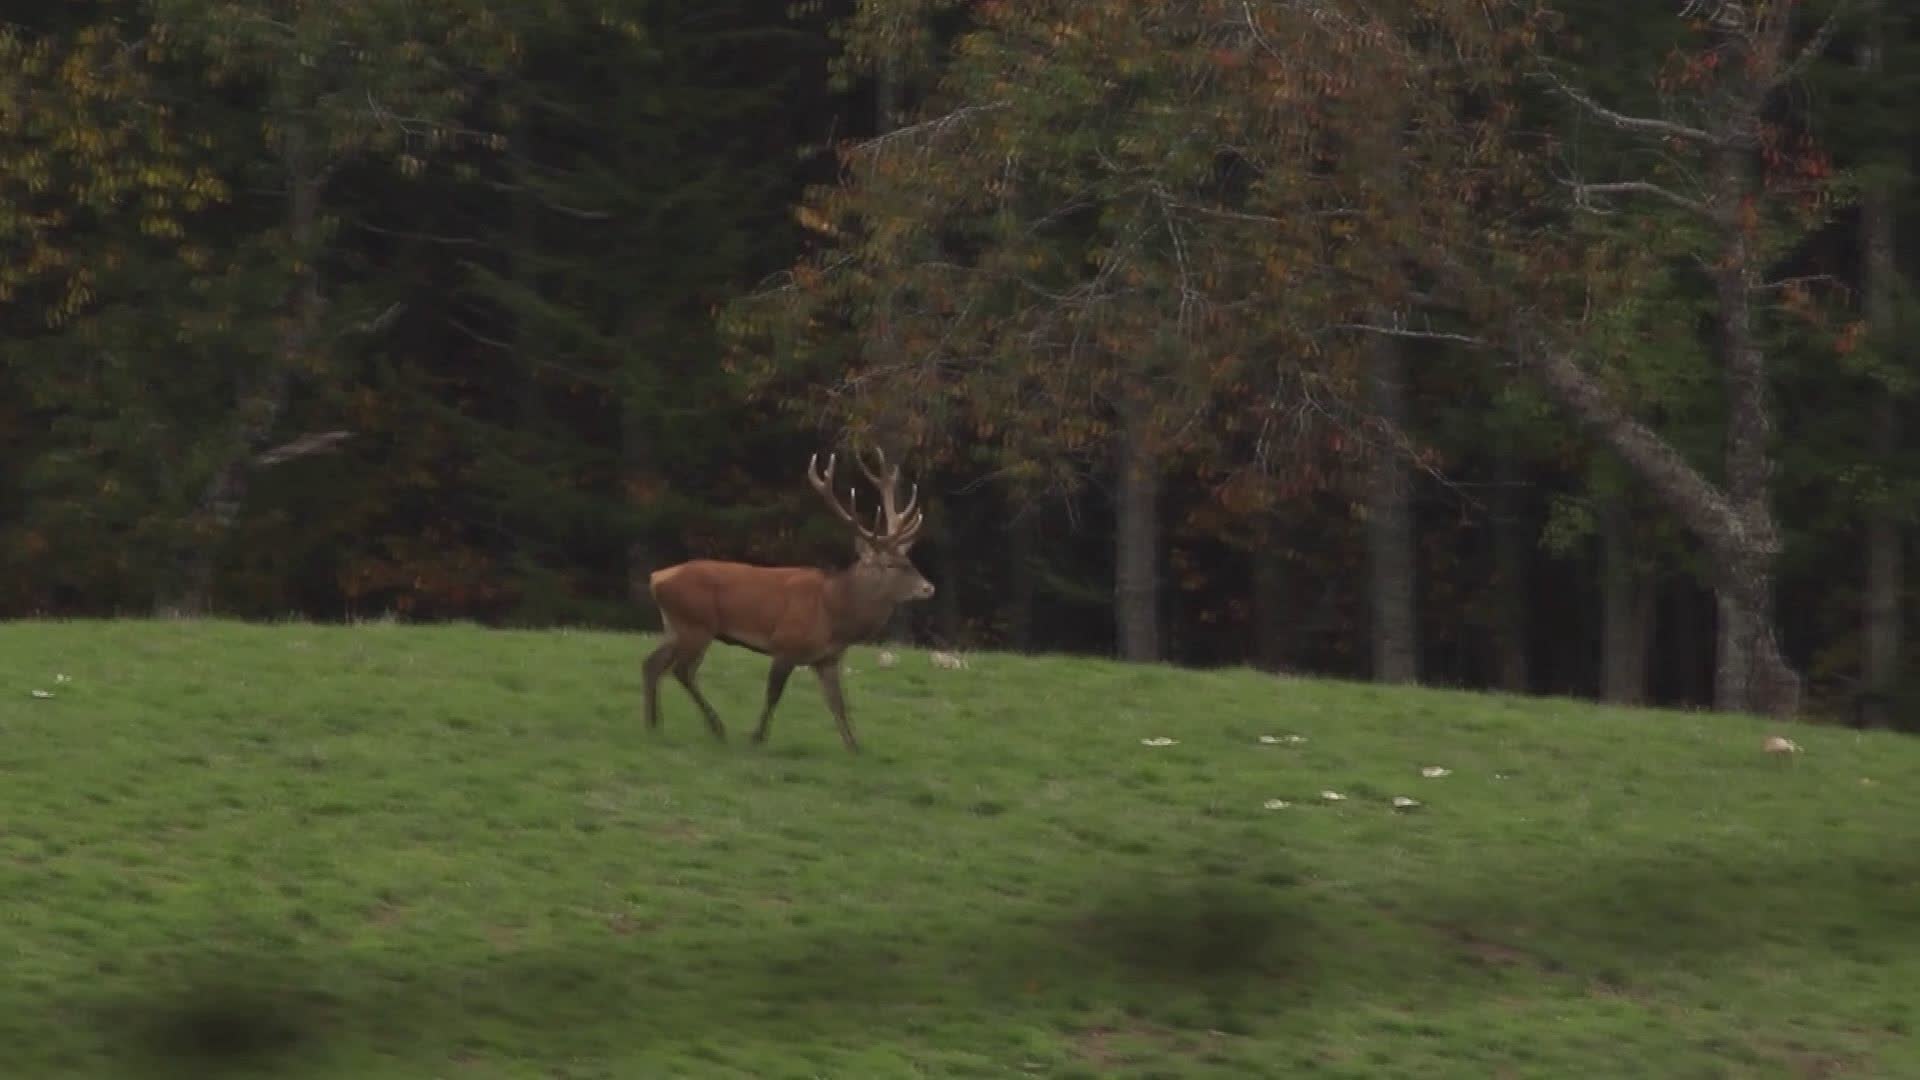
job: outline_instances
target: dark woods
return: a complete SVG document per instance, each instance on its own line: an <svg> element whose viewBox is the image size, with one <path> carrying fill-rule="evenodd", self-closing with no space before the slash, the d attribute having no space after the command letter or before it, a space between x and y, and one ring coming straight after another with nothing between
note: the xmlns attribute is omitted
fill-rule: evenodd
<svg viewBox="0 0 1920 1080"><path fill-rule="evenodd" d="M818 447L871 439L910 459L932 501L916 561L939 589L900 632L945 647L1069 651L1683 705L1782 709L1766 665L1771 634L1815 711L1878 722L1906 715L1914 297L1917 28L1902 10L1808 2L1780 14L1734 4L1532 5L1355 5L1346 30L1291 25L1285 4L714 0L354 0L330 5L151 0L13 5L0 37L0 605L12 617L208 611L247 617L402 617L655 628L646 575L688 557L840 565L852 554L793 466Z"/></svg>

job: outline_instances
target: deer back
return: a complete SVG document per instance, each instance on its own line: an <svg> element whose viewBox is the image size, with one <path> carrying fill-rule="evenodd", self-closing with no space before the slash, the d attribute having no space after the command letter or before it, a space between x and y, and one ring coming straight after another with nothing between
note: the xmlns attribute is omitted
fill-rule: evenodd
<svg viewBox="0 0 1920 1080"><path fill-rule="evenodd" d="M671 632L708 637L800 661L831 649L833 633L828 601L828 574L806 567L766 567L713 560L694 560L653 574L649 587Z"/></svg>

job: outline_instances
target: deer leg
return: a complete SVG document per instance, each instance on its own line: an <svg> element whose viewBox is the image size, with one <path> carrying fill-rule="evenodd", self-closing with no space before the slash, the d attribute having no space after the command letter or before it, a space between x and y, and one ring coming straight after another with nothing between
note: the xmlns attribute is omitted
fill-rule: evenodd
<svg viewBox="0 0 1920 1080"><path fill-rule="evenodd" d="M858 752L859 748L848 719L840 679L839 656L813 665L827 703L835 719L844 744L849 751Z"/></svg>
<svg viewBox="0 0 1920 1080"><path fill-rule="evenodd" d="M724 741L726 736L724 727L717 713L697 687L695 677L706 652L705 647L696 651L690 650L678 652L672 669L676 678L687 690L703 713L715 737Z"/></svg>
<svg viewBox="0 0 1920 1080"><path fill-rule="evenodd" d="M658 692L659 681L673 663L675 656L675 640L669 638L645 658L643 666L643 691L645 724L650 729L658 729L661 723Z"/></svg>
<svg viewBox="0 0 1920 1080"><path fill-rule="evenodd" d="M756 743L764 743L768 736L771 717L775 708L781 697L789 677L795 665L791 662L775 658L769 671L764 709L751 739Z"/></svg>

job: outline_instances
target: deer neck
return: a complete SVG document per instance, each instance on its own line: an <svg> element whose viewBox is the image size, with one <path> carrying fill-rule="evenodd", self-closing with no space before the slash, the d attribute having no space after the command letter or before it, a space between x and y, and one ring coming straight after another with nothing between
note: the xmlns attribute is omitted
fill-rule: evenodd
<svg viewBox="0 0 1920 1080"><path fill-rule="evenodd" d="M881 578L862 572L856 564L835 573L829 583L829 610L837 638L848 644L871 639L884 630L897 605L884 592L885 583Z"/></svg>

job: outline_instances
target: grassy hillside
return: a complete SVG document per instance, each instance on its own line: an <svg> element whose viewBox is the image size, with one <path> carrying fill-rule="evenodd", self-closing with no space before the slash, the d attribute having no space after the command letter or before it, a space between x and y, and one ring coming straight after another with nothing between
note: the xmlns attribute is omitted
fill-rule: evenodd
<svg viewBox="0 0 1920 1080"><path fill-rule="evenodd" d="M1807 753L1787 761L1761 754L1762 724L1724 717L1628 712L1541 701L986 655L950 672L911 652L887 670L861 649L847 684L864 755L843 753L811 675L796 676L766 748L749 746L765 661L716 648L702 680L735 736L718 746L679 687L667 683L663 735L638 723L640 638L604 634L126 622L0 626L1 1038L8 1076L669 1077L1701 1077L1920 1076L1920 742L1819 728L1792 731Z"/></svg>

